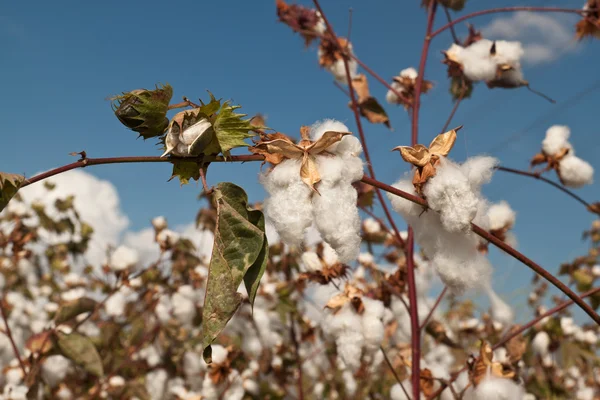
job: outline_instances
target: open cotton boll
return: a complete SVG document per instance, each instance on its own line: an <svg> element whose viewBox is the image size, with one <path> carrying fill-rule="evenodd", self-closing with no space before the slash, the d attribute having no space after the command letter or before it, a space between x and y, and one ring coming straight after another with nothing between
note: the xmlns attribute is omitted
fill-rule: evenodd
<svg viewBox="0 0 600 400"><path fill-rule="evenodd" d="M499 64L508 64L517 68L520 64L520 59L524 56L524 51L521 43L517 41L512 41L498 40L495 41L496 49L496 53L492 58Z"/></svg>
<svg viewBox="0 0 600 400"><path fill-rule="evenodd" d="M406 396L404 389L408 394L412 393L412 385L409 380L405 380L402 382L402 386L398 383L394 384L391 389L390 394L390 400L411 400L411 398Z"/></svg>
<svg viewBox="0 0 600 400"><path fill-rule="evenodd" d="M346 135L340 141L333 144L326 149L328 151L341 156L347 155L358 156L362 151L362 146L358 138L352 135ZM350 132L349 128L346 125L339 121L331 119L324 119L326 120L314 122L310 129L310 134L311 140L315 141L321 138L325 132L329 131L338 132Z"/></svg>
<svg viewBox="0 0 600 400"><path fill-rule="evenodd" d="M340 262L347 263L357 258L360 251L361 236L360 235L360 217L356 206L357 196L357 192L351 185L341 184L333 184L323 181L319 188L320 195L313 196L312 200L314 217L317 227L323 238L336 252Z"/></svg>
<svg viewBox="0 0 600 400"><path fill-rule="evenodd" d="M408 67L410 68L403 69L400 73L399 75L402 77L407 78L414 80L417 79L418 75L418 73L416 69L412 67Z"/></svg>
<svg viewBox="0 0 600 400"><path fill-rule="evenodd" d="M467 178L473 190L479 190L482 185L490 182L494 171L499 162L497 158L486 156L476 156L467 159L465 162L460 165L460 169Z"/></svg>
<svg viewBox="0 0 600 400"><path fill-rule="evenodd" d="M435 253L432 260L437 272L442 280L454 293L459 294L469 289L480 287L484 279L488 279L491 274L491 266L487 258L483 256L469 243L463 241L459 242L454 243L455 247L446 248L442 251ZM443 246L452 246L451 242Z"/></svg>
<svg viewBox="0 0 600 400"><path fill-rule="evenodd" d="M398 104L399 102L399 98L397 94L393 91L400 92L401 92L405 89L403 85L398 82L394 81L395 82L392 82L390 86L394 89L394 91L390 90L387 91L386 96L386 101L391 104Z"/></svg>
<svg viewBox="0 0 600 400"><path fill-rule="evenodd" d="M441 221L445 229L451 232L456 232L465 231L470 228L470 224L476 215L479 201L478 197L472 191L471 186L467 178L458 166L450 161L442 157L435 176L428 181L424 188L423 192L427 199L429 207L436 211L440 211Z"/></svg>
<svg viewBox="0 0 600 400"><path fill-rule="evenodd" d="M490 302L490 308L491 314L493 319L501 323L505 326L512 324L514 317L514 313L511 307L502 300L495 292L488 282L487 288L487 292Z"/></svg>
<svg viewBox="0 0 600 400"><path fill-rule="evenodd" d="M498 378L492 376L488 376L480 382L474 390L472 398L474 400L515 400L520 399L524 396L524 391L522 387L513 381L508 379Z"/></svg>
<svg viewBox="0 0 600 400"><path fill-rule="evenodd" d="M379 350L384 338L384 327L382 319L384 312L384 304L380 301L367 298L363 298L362 300L365 310L362 316L362 326L365 348L371 354Z"/></svg>
<svg viewBox="0 0 600 400"><path fill-rule="evenodd" d="M561 180L567 187L578 188L593 183L594 168L590 164L576 156L572 155L568 155L559 161L559 172Z"/></svg>
<svg viewBox="0 0 600 400"><path fill-rule="evenodd" d="M114 271L122 271L126 269L134 267L139 261L139 256L136 250L130 248L126 246L122 245L117 248L110 256L109 265Z"/></svg>
<svg viewBox="0 0 600 400"><path fill-rule="evenodd" d="M550 339L549 335L544 331L539 331L535 336L531 344L533 352L537 355L542 356L547 355L549 351Z"/></svg>
<svg viewBox="0 0 600 400"><path fill-rule="evenodd" d="M494 204L489 207L488 212L489 221L490 223L489 228L492 230L498 230L508 226L509 227L514 225L516 217L516 213L515 212L506 201L501 201L498 203Z"/></svg>
<svg viewBox="0 0 600 400"><path fill-rule="evenodd" d="M311 189L300 180L300 162L296 160L285 160L271 171L260 177L261 182L271 196L263 202L266 216L276 229L282 241L291 246L301 247L305 230L312 224Z"/></svg>
<svg viewBox="0 0 600 400"><path fill-rule="evenodd" d="M549 128L546 132L546 136L542 142L542 151L547 155L553 155L558 153L564 148L572 149L571 145L568 141L570 134L570 130L568 126L560 125L554 125Z"/></svg>

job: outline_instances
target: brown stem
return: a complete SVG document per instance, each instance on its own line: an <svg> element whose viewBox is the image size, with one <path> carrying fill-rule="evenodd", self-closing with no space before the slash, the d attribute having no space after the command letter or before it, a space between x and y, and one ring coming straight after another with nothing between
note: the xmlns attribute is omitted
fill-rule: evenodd
<svg viewBox="0 0 600 400"><path fill-rule="evenodd" d="M491 243L522 263L551 283L570 298L600 326L600 316L572 290L553 275L542 267L521 253L494 236L482 228L475 224L471 223L471 228L474 233ZM419 197L400 190L391 186L364 176L362 182L366 183L403 198L410 201L421 205L427 208L427 202L423 199Z"/></svg>
<svg viewBox="0 0 600 400"><path fill-rule="evenodd" d="M73 163L62 166L34 176L26 180L21 186L21 188L67 171L88 166L108 164L133 163L171 162L181 160L203 162L235 162L258 161L263 161L264 157L260 155L242 155L238 156L230 156L226 158L218 156L208 156L196 158L191 157L187 158L148 156L121 157L99 158L86 158Z"/></svg>
<svg viewBox="0 0 600 400"><path fill-rule="evenodd" d="M520 11L541 12L553 12L574 13L582 15L586 12L581 9L574 9L551 7L537 7L517 6L513 7L506 7L489 9L471 13L458 18L448 23L430 34L430 39L438 35L444 31L463 21L476 17L488 14L496 13Z"/></svg>
<svg viewBox="0 0 600 400"><path fill-rule="evenodd" d="M459 96L455 101L452 110L441 131L441 133L443 133L447 131L449 126L457 111L464 97L465 92L465 88L463 87Z"/></svg>
<svg viewBox="0 0 600 400"><path fill-rule="evenodd" d="M383 346L380 346L380 349L384 357L384 359L387 365L394 376L398 384L399 384L407 399L411 399L403 384L402 381L397 373L394 368L389 358L384 350Z"/></svg>
<svg viewBox="0 0 600 400"><path fill-rule="evenodd" d="M454 43L460 45L460 41L458 37L453 24L451 26L450 24L450 29L452 37L453 37ZM450 12L447 7L443 7L448 23L452 23L452 18Z"/></svg>
<svg viewBox="0 0 600 400"><path fill-rule="evenodd" d="M18 349L14 340L8 321L8 317L3 303L4 299L0 299L0 311L2 318L4 322L6 332L5 333L8 338L15 356L18 361L24 377L27 376L25 365L21 357Z"/></svg>
<svg viewBox="0 0 600 400"><path fill-rule="evenodd" d="M292 314L290 317L291 321L290 330L290 335L294 348L294 352L298 366L298 376L297 380L298 392L298 400L304 400L303 387L303 380L302 365L302 361L299 350L299 344L296 337L294 318Z"/></svg>
<svg viewBox="0 0 600 400"><path fill-rule="evenodd" d="M419 329L422 331L427 325L427 324L435 311L441 302L447 291L447 286L444 287L444 288L437 298L436 301L421 325L420 325Z"/></svg>
<svg viewBox="0 0 600 400"><path fill-rule="evenodd" d="M542 176L538 173L525 171L501 166L496 167L497 170L530 177L542 181L551 185L556 188L565 193L580 203L588 208L590 207L590 204L579 196L562 185Z"/></svg>

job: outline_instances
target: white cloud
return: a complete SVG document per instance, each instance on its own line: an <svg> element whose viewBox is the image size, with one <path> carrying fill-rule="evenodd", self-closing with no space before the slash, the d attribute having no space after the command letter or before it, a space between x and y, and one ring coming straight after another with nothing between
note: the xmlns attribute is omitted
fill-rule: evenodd
<svg viewBox="0 0 600 400"><path fill-rule="evenodd" d="M555 14L545 14L525 12L518 12L506 17L497 18L481 30L485 37L491 39L517 40L522 42L525 52L523 59L526 63L534 65L551 62L566 54L577 50L577 43L574 37L573 19L567 16Z"/></svg>

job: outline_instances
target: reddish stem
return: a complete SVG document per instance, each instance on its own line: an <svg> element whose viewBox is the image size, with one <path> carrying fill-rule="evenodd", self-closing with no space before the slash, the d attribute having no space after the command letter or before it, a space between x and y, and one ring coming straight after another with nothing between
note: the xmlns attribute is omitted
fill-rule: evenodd
<svg viewBox="0 0 600 400"><path fill-rule="evenodd" d="M447 291L447 286L444 287L444 288L437 298L436 301L421 325L420 325L419 329L422 331L427 325L433 314L441 302Z"/></svg>
<svg viewBox="0 0 600 400"><path fill-rule="evenodd" d="M501 166L497 166L496 169L502 171L529 177L545 182L553 186L571 197L588 208L590 207L590 204L582 198L562 185L555 182L542 176L538 173L525 171Z"/></svg>
<svg viewBox="0 0 600 400"><path fill-rule="evenodd" d="M24 377L28 375L25 366L15 342L8 322L8 317L2 303L3 299L0 299L0 311L5 327L6 331L5 333L8 338L12 348L14 354L18 361Z"/></svg>
<svg viewBox="0 0 600 400"><path fill-rule="evenodd" d="M458 18L453 21L449 22L445 25L430 34L430 40L444 31L463 21L476 17L488 14L496 13L521 11L540 12L553 12L574 13L582 15L586 12L581 9L574 9L551 7L538 7L517 6L513 7L506 7L483 10L471 13Z"/></svg>
<svg viewBox="0 0 600 400"><path fill-rule="evenodd" d="M527 266L535 272L551 283L570 298L600 326L600 316L572 290L549 272L527 257L491 234L484 229L475 224L471 223L471 228L474 233L483 238ZM366 183L403 198L410 201L421 205L427 208L427 202L423 199L419 197L400 190L391 186L364 176L362 182Z"/></svg>
<svg viewBox="0 0 600 400"><path fill-rule="evenodd" d="M465 91L465 89L463 88L458 98L455 100L454 105L449 116L446 121L444 126L441 131L441 133L443 133L447 131L449 126L455 115L464 97Z"/></svg>

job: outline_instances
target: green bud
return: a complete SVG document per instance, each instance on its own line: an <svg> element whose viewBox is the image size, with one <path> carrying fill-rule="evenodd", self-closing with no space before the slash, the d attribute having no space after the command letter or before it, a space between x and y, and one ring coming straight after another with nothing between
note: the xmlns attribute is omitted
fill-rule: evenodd
<svg viewBox="0 0 600 400"><path fill-rule="evenodd" d="M115 113L120 122L130 129L137 132L145 139L162 135L170 122L166 116L173 91L172 87L167 84L153 90L139 89L124 93L111 99L113 101L112 106Z"/></svg>

